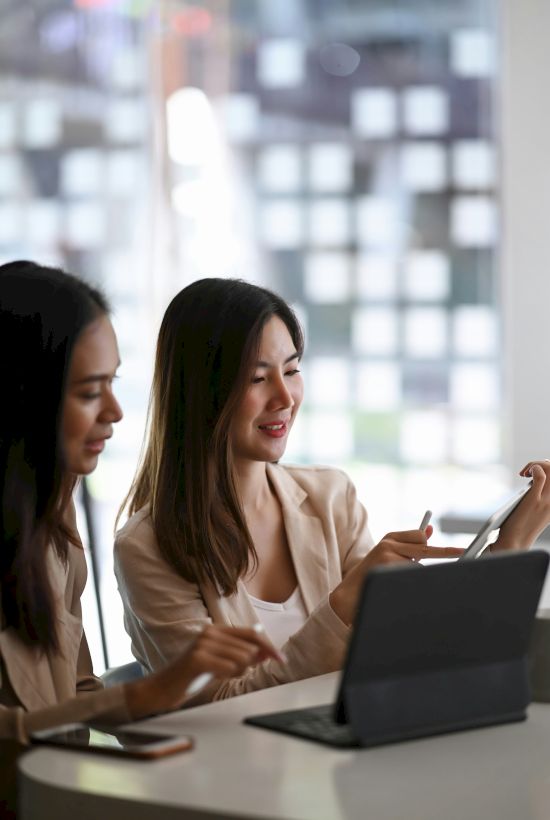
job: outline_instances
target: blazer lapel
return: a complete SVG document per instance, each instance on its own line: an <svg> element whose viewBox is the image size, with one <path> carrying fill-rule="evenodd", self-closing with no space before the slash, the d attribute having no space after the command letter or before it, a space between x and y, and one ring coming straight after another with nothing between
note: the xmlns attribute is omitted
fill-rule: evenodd
<svg viewBox="0 0 550 820"><path fill-rule="evenodd" d="M299 585L308 615L328 596L330 590L327 555L325 547L325 537L322 524L319 518L307 510L306 500L307 494L284 468L268 464L267 469L269 479L281 503L287 538Z"/></svg>

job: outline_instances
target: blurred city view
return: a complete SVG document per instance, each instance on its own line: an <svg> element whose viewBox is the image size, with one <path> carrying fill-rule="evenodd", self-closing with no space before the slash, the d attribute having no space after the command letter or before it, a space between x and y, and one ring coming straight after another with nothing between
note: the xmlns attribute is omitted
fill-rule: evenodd
<svg viewBox="0 0 550 820"><path fill-rule="evenodd" d="M130 483L143 437L156 331L171 296L194 279L215 276L243 278L275 289L295 307L306 331L305 401L291 438L286 460L338 464L354 477L377 539L390 529L417 526L427 506L438 516L458 502L468 506L500 493L506 480L502 465L499 254L498 20L491 0L206 0L200 4L175 0L0 0L0 261L23 257L61 266L102 286L113 304L122 357L118 394L126 415L89 485L94 500L110 664L130 659L110 562L115 513ZM88 584L86 614L96 666L103 664L95 626L95 600Z"/></svg>

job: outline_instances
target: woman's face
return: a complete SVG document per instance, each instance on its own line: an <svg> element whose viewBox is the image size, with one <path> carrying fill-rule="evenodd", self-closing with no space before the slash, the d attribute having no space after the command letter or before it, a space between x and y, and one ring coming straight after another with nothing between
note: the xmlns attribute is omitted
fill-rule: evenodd
<svg viewBox="0 0 550 820"><path fill-rule="evenodd" d="M113 393L113 382L119 363L119 353L115 334L109 318L104 315L90 323L83 331L75 346L69 370L67 389L64 401L62 423L62 441L68 471L74 474L85 475L93 471L107 439L113 435L113 424L122 419L122 411Z"/></svg>
<svg viewBox="0 0 550 820"><path fill-rule="evenodd" d="M262 333L259 356L248 388L236 411L231 430L233 448L236 459L271 462L277 461L284 453L289 433L303 398L303 383L299 368L299 357L287 327L279 317L273 316L265 325Z"/></svg>

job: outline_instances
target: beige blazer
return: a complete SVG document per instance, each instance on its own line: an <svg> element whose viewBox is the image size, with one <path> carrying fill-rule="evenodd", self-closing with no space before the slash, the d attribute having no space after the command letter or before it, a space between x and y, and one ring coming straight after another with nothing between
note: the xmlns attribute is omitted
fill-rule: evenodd
<svg viewBox="0 0 550 820"><path fill-rule="evenodd" d="M355 488L345 473L331 468L267 465L269 479L281 504L288 543L308 617L305 623L281 649L288 660L286 665L270 660L248 670L243 676L224 681L215 681L193 700L192 704L223 698L336 670L341 667L350 631L329 606L328 595L350 569L356 565L373 545L367 524L367 513L356 497ZM115 543L115 571L124 607L126 628L132 640L132 650L138 661L149 670L156 670L181 653L191 642L199 629L209 622L239 626L256 624L258 618L243 582L239 581L236 595L222 598L214 586L200 587L183 579L161 557L147 507L133 515L117 535Z"/></svg>
<svg viewBox="0 0 550 820"><path fill-rule="evenodd" d="M55 596L61 654L42 653L36 648L24 644L12 628L3 629L0 634L0 738L14 738L25 744L30 732L64 723L83 721L98 717L106 721L117 723L128 722L130 718L121 685L104 690L101 680L94 676L89 650L82 626L80 598L86 582L87 572L83 549L70 545L67 566L62 563L52 547L48 554L48 570Z"/></svg>

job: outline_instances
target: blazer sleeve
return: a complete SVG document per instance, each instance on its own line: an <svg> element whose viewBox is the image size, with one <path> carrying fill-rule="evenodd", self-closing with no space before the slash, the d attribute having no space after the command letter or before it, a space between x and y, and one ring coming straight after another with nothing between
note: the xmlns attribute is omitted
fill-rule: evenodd
<svg viewBox="0 0 550 820"><path fill-rule="evenodd" d="M160 554L152 532L148 528L137 536L120 533L115 542L115 572L124 606L126 628L130 636L135 657L150 670L157 670L190 647L198 632L208 623L237 623L224 615L223 599L208 595L203 599L199 587L186 581L169 567ZM269 660L250 668L242 677L213 682L184 705L194 705L338 670L343 664L350 631L332 610L327 595L311 613L303 625L282 648L287 664ZM331 588L360 561L373 544L367 525L367 513L356 497L355 488L346 475L346 490L335 497L331 509L324 512L332 521L337 536L339 556L338 577L331 579ZM238 621L238 625L251 626L258 621L250 606ZM242 587L240 595L247 595Z"/></svg>
<svg viewBox="0 0 550 820"><path fill-rule="evenodd" d="M161 556L152 533L149 529L139 532L139 537L119 534L115 540L114 557L114 569L124 607L125 627L131 639L133 654L140 663L151 671L158 670L190 648L198 633L213 620L209 613L198 586L188 582L174 571Z"/></svg>

